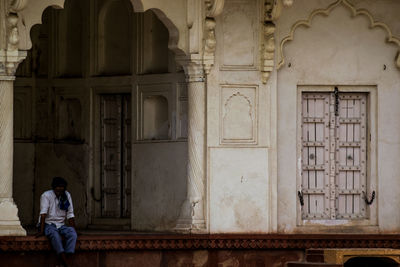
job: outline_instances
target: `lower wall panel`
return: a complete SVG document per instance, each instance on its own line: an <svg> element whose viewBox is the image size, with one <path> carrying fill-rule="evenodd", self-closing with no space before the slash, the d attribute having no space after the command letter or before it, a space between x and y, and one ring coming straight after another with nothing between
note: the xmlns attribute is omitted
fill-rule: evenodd
<svg viewBox="0 0 400 267"><path fill-rule="evenodd" d="M189 266L200 267L234 267L238 266L257 267L284 266L287 261L301 261L304 257L304 251L300 250L201 250L180 250L146 251L141 251L110 251L78 252L69 259L71 266L99 267L128 266L153 267L171 267L185 267ZM15 267L28 266L55 266L57 263L57 258L54 253L46 250L41 252L0 252L0 261L3 266Z"/></svg>

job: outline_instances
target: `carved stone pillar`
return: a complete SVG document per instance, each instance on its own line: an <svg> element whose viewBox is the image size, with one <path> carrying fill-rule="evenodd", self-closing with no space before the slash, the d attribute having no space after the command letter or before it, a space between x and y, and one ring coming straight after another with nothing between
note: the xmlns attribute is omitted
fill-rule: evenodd
<svg viewBox="0 0 400 267"><path fill-rule="evenodd" d="M206 107L206 93L203 68L201 62L191 62L183 64L187 76L188 90L188 167L187 196L182 206L180 215L175 230L188 232L203 232L206 230L205 209L205 185L206 181L205 170L205 143Z"/></svg>
<svg viewBox="0 0 400 267"><path fill-rule="evenodd" d="M18 210L12 198L13 170L13 77L7 76L0 76L0 152L1 150L0 157L0 236L9 235L26 235L26 231L21 226L18 216Z"/></svg>
<svg viewBox="0 0 400 267"><path fill-rule="evenodd" d="M18 44L19 38L17 26L18 20L17 12L23 9L26 5L26 1L20 1L16 0L12 1L4 0L0 0L0 22L1 28L0 33L1 37L0 52L0 236L11 235L26 235L26 231L21 226L18 216L18 210L13 200L12 196L13 188L13 144L14 140L13 135L13 82L15 78L15 72L18 65L26 56L26 52L18 51Z"/></svg>

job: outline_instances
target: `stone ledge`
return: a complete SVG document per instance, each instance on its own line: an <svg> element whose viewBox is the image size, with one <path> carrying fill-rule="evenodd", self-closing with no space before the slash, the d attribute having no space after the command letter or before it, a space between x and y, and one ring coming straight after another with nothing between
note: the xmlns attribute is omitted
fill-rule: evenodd
<svg viewBox="0 0 400 267"><path fill-rule="evenodd" d="M144 234L124 234L122 235L82 235L78 237L77 249L79 251L123 250L169 250L173 249L177 250L198 249L226 249L230 250L253 249L289 249L332 248L385 248L400 249L400 235L354 235L350 234L344 235L281 235L277 234L269 235L235 235L231 234L207 235L178 235L174 234L166 235ZM36 238L33 236L0 237L0 251L42 251L51 250L50 244L45 237Z"/></svg>

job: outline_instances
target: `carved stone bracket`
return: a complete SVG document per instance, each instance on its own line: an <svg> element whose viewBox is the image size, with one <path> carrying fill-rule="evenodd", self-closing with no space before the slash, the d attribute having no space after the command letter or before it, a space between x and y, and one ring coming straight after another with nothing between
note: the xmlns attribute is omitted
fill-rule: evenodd
<svg viewBox="0 0 400 267"><path fill-rule="evenodd" d="M213 18L221 14L223 10L224 4L224 0L205 0L206 8L206 15L207 17L211 17Z"/></svg>
<svg viewBox="0 0 400 267"><path fill-rule="evenodd" d="M6 16L5 19L6 23L5 27L6 31L5 32L6 34L5 39L6 43L4 47L5 49L0 50L0 76L14 76L16 69L18 65L26 56L26 51L18 51L19 36L18 27L18 22L19 18L17 13L26 7L28 0L9 0L7 4L7 10L4 15Z"/></svg>
<svg viewBox="0 0 400 267"><path fill-rule="evenodd" d="M10 11L16 13L23 10L27 5L29 0L9 0L10 2Z"/></svg>
<svg viewBox="0 0 400 267"><path fill-rule="evenodd" d="M206 14L204 36L204 42L203 63L205 74L209 74L213 65L215 61L215 56L216 42L215 29L216 23L214 18L222 13L224 5L224 0L205 0L206 10Z"/></svg>
<svg viewBox="0 0 400 267"><path fill-rule="evenodd" d="M274 36L275 30L275 22L279 17L282 11L283 7L288 7L292 6L294 0L266 0L264 4L264 13L263 36L261 63L262 81L265 85L269 78L270 74L273 70L274 66L275 46L275 40Z"/></svg>
<svg viewBox="0 0 400 267"><path fill-rule="evenodd" d="M215 55L216 44L215 29L216 23L214 19L212 18L206 18L205 23L205 39L203 57L203 61L204 69L206 74L209 74L212 66L214 65Z"/></svg>

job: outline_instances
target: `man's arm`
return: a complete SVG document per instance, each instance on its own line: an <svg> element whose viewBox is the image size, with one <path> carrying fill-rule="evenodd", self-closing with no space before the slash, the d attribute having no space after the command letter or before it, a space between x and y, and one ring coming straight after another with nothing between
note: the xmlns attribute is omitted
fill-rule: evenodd
<svg viewBox="0 0 400 267"><path fill-rule="evenodd" d="M68 225L72 227L76 230L75 222L74 217L75 217L74 214L72 199L70 194L68 193L67 192L67 196L70 203L70 205L67 212L67 217Z"/></svg>
<svg viewBox="0 0 400 267"><path fill-rule="evenodd" d="M74 217L70 218L68 220L68 225L74 228L76 228L75 223Z"/></svg>
<svg viewBox="0 0 400 267"><path fill-rule="evenodd" d="M44 235L44 233L45 219L47 214L40 214L40 222L39 231L36 235L36 237L38 237Z"/></svg>
<svg viewBox="0 0 400 267"><path fill-rule="evenodd" d="M49 201L45 194L42 194L40 200L40 220L39 231L36 235L36 237L38 237L44 235L44 233L45 219L48 213L49 207Z"/></svg>

